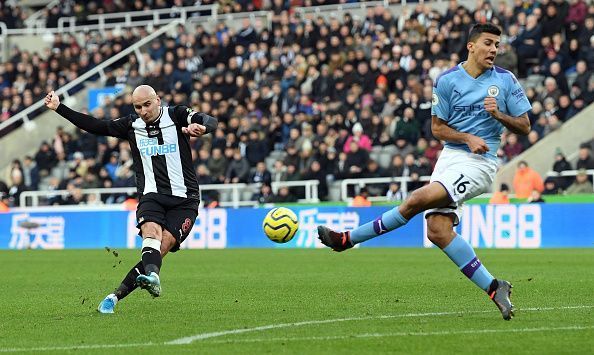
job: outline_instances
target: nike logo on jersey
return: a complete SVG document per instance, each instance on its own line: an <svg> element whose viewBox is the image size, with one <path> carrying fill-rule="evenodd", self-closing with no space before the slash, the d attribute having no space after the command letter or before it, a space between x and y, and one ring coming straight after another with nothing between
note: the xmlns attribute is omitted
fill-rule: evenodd
<svg viewBox="0 0 594 355"><path fill-rule="evenodd" d="M146 253L152 253L152 250L148 250L143 252L142 251L141 256L142 256Z"/></svg>

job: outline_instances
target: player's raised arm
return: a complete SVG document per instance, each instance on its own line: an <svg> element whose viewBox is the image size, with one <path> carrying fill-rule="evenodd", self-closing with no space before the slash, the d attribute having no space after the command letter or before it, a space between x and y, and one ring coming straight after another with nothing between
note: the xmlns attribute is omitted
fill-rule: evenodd
<svg viewBox="0 0 594 355"><path fill-rule="evenodd" d="M54 91L50 91L45 98L45 105L50 109L55 111L62 116L78 127L90 133L101 135L111 135L108 122L99 120L94 117L73 110L61 103L58 96Z"/></svg>
<svg viewBox="0 0 594 355"><path fill-rule="evenodd" d="M446 122L433 114L431 127L433 135L438 139L441 140L454 143L462 143L467 145L472 153L481 154L485 153L489 151L489 147L483 139L477 136L467 133L460 132L450 127Z"/></svg>

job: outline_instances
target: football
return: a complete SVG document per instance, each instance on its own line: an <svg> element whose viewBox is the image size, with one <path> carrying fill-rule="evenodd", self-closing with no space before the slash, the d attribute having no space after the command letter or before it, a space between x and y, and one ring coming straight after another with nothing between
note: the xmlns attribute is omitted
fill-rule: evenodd
<svg viewBox="0 0 594 355"><path fill-rule="evenodd" d="M290 209L283 207L278 207L269 211L263 221L263 229L266 236L271 240L277 243L285 243L291 240L295 235L298 229L298 219L295 213Z"/></svg>

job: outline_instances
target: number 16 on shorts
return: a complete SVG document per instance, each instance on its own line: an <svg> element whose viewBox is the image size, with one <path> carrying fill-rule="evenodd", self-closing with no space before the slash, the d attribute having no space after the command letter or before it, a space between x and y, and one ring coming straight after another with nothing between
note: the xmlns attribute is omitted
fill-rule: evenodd
<svg viewBox="0 0 594 355"><path fill-rule="evenodd" d="M465 176L462 174L460 174L459 178L453 183L454 189L457 194L464 195L464 194L467 190L467 185L471 183L469 182L471 181L465 180Z"/></svg>

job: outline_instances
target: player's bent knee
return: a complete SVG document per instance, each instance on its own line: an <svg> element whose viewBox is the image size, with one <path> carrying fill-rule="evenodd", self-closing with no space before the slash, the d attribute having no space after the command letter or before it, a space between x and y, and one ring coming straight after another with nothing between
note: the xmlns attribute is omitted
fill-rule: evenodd
<svg viewBox="0 0 594 355"><path fill-rule="evenodd" d="M428 216L427 223L427 238L434 244L442 249L448 245L454 237L455 233L453 230L453 225L452 216L448 215L442 215L436 214Z"/></svg>
<svg viewBox="0 0 594 355"><path fill-rule="evenodd" d="M438 246L442 245L445 241L447 232L444 233L444 230L440 228L429 228L428 226L427 233L427 238L434 244Z"/></svg>
<svg viewBox="0 0 594 355"><path fill-rule="evenodd" d="M150 238L158 240L162 240L162 227L158 224L154 222L147 222L141 225L141 231L143 239L146 238Z"/></svg>
<svg viewBox="0 0 594 355"><path fill-rule="evenodd" d="M165 230L164 229L161 245L161 255L163 256L169 252L177 243L177 241L169 231Z"/></svg>
<svg viewBox="0 0 594 355"><path fill-rule="evenodd" d="M414 190L409 196L406 201L406 205L407 209L411 210L414 214L416 214L424 210L426 199L425 194L418 190Z"/></svg>

